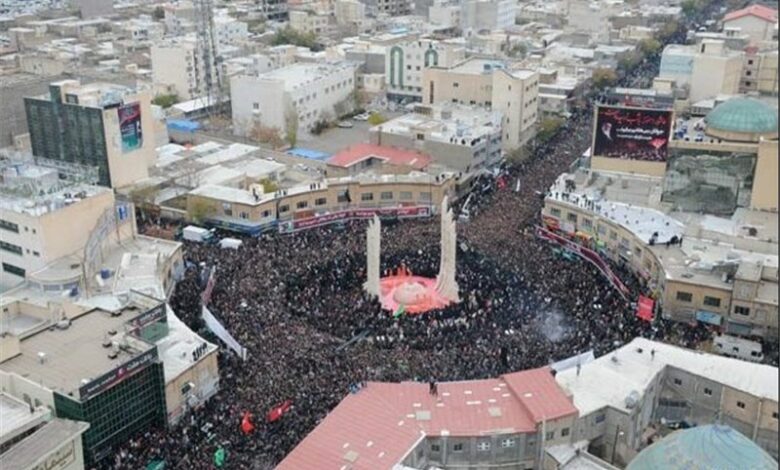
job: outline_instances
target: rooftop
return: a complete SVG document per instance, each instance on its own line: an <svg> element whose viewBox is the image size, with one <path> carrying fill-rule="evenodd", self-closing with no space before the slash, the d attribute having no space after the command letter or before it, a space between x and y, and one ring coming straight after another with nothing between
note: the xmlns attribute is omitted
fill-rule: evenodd
<svg viewBox="0 0 780 470"><path fill-rule="evenodd" d="M49 468L43 460L59 447L83 433L89 428L89 424L84 422L54 418L39 429L12 447L0 456L0 468L9 469L36 468Z"/></svg>
<svg viewBox="0 0 780 470"><path fill-rule="evenodd" d="M338 63L297 63L284 67L266 72L257 75L257 78L262 80L279 81L283 83L285 90L290 91L305 87L326 77L344 70L354 68L354 64L347 62L340 62Z"/></svg>
<svg viewBox="0 0 780 470"><path fill-rule="evenodd" d="M430 395L428 384L412 382L394 383L371 382L356 393L349 395L276 467L281 470L307 468L339 468L348 463L353 470L369 470L392 469L422 439L428 436L475 436L500 433L535 432L542 420L577 414L576 410L556 384L550 369L545 367L516 373L492 379L441 383L437 385L438 395Z"/></svg>
<svg viewBox="0 0 780 470"><path fill-rule="evenodd" d="M764 5L754 4L742 9L731 12L725 15L723 19L724 22L731 21L747 16L754 16L769 22L778 22L778 11Z"/></svg>
<svg viewBox="0 0 780 470"><path fill-rule="evenodd" d="M502 124L502 116L500 112L490 111L480 107L447 103L427 108L431 114L410 113L388 121L378 126L372 127L369 131L412 136L421 133L426 134L424 139L456 145L474 146L495 136L499 138Z"/></svg>
<svg viewBox="0 0 780 470"><path fill-rule="evenodd" d="M2 428L0 428L0 445L4 444L10 440L43 422L51 413L46 407L39 407L35 408L19 399L4 392L0 392L0 423L2 423ZM0 457L0 468L8 468L2 466L3 461Z"/></svg>
<svg viewBox="0 0 780 470"><path fill-rule="evenodd" d="M776 133L778 129L778 118L777 109L760 100L746 97L742 98L732 98L716 106L712 111L708 113L705 119L708 128L723 131L739 133Z"/></svg>
<svg viewBox="0 0 780 470"><path fill-rule="evenodd" d="M778 401L778 368L677 347L643 338L635 338L631 342L608 354L582 365L580 372L570 369L559 372L554 379L562 388L574 396L574 404L582 417L607 407L611 407L627 413L631 410L625 403L630 394L638 394L640 399L658 374L668 365L725 385L751 395Z"/></svg>
<svg viewBox="0 0 780 470"><path fill-rule="evenodd" d="M487 59L472 57L454 66L450 69L453 73L468 74L474 74L478 75L485 74L490 74L493 70L500 69L507 69L507 65L504 61L492 59Z"/></svg>
<svg viewBox="0 0 780 470"><path fill-rule="evenodd" d="M326 162L330 165L342 167L350 167L360 162L373 158L379 159L386 163L402 166L408 166L418 170L424 169L431 162L431 158L427 155L418 152L384 146L363 143L352 146L330 157Z"/></svg>

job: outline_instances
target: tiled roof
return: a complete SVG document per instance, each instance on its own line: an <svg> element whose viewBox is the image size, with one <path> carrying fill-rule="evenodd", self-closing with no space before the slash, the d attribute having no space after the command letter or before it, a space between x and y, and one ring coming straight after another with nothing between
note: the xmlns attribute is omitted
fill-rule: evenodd
<svg viewBox="0 0 780 470"><path fill-rule="evenodd" d="M342 167L349 167L359 162L372 157L381 159L388 163L395 165L402 165L409 166L418 170L422 170L430 164L432 158L427 155L417 152L391 147L364 143L352 146L332 156L327 162L330 165Z"/></svg>
<svg viewBox="0 0 780 470"><path fill-rule="evenodd" d="M770 22L777 22L778 18L778 11L763 5L756 4L745 8L731 12L726 15L725 16L723 21L729 21L750 15L763 19Z"/></svg>
<svg viewBox="0 0 780 470"><path fill-rule="evenodd" d="M428 384L414 382L392 383L372 382L356 393L348 395L276 468L282 470L334 469L339 470L373 470L390 469L404 458L421 438L440 436L476 436L488 434L534 432L543 419L553 419L578 413L571 401L558 386L549 368L545 367L491 379L438 383L438 395L430 395Z"/></svg>

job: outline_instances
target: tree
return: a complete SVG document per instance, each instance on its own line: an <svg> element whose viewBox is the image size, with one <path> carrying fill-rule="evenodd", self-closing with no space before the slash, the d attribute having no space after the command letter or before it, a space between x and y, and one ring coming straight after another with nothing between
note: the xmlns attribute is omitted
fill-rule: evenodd
<svg viewBox="0 0 780 470"><path fill-rule="evenodd" d="M165 109L169 108L173 105L179 102L179 97L175 94L162 94L157 96L152 100L152 104L160 106Z"/></svg>
<svg viewBox="0 0 780 470"><path fill-rule="evenodd" d="M196 199L188 204L188 212L191 219L196 223L202 223L204 219L214 212L214 209L212 205L201 199Z"/></svg>
<svg viewBox="0 0 780 470"><path fill-rule="evenodd" d="M157 6L153 11L152 16L154 20L159 21L164 19L165 13L164 8L161 6Z"/></svg>
<svg viewBox="0 0 780 470"><path fill-rule="evenodd" d="M659 52L662 46L660 42L657 39L651 38L640 40L638 45L638 49L646 56L650 56Z"/></svg>
<svg viewBox="0 0 780 470"><path fill-rule="evenodd" d="M281 148L284 144L284 140L282 139L281 132L278 128L273 128L264 126L257 122L249 129L248 136L251 140L261 143L270 145L274 149Z"/></svg>
<svg viewBox="0 0 780 470"><path fill-rule="evenodd" d="M598 68L593 71L592 75L592 79L594 87L598 89L602 89L612 85L618 80L617 74L614 70L607 68Z"/></svg>
<svg viewBox="0 0 780 470"><path fill-rule="evenodd" d="M521 43L517 43L512 46L507 52L507 56L514 58L524 58L527 53L527 46Z"/></svg>
<svg viewBox="0 0 780 470"><path fill-rule="evenodd" d="M293 147L297 144L298 121L298 116L296 112L289 112L286 117L286 139L290 146Z"/></svg>
<svg viewBox="0 0 780 470"><path fill-rule="evenodd" d="M377 112L372 112L367 121L370 125L375 126L379 125L387 121L387 119L381 114Z"/></svg>
<svg viewBox="0 0 780 470"><path fill-rule="evenodd" d="M543 143L551 139L557 132L564 123L564 119L557 117L546 118L541 120L539 130L537 133L537 139Z"/></svg>
<svg viewBox="0 0 780 470"><path fill-rule="evenodd" d="M302 33L288 26L278 30L272 40L272 45L285 45L290 44L302 47L306 47L315 52L323 49L316 41L316 35L312 32L306 33Z"/></svg>
<svg viewBox="0 0 780 470"><path fill-rule="evenodd" d="M694 16L698 10L698 4L697 0L684 0L680 5L683 14L688 18L690 18Z"/></svg>
<svg viewBox="0 0 780 470"><path fill-rule="evenodd" d="M279 188L279 186L273 181L268 178L263 179L258 182L263 186L264 193L269 194L267 193L272 193L276 192Z"/></svg>

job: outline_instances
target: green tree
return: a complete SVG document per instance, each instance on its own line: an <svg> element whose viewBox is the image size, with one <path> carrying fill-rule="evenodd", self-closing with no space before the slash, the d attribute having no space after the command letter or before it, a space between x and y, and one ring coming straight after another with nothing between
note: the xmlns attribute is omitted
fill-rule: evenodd
<svg viewBox="0 0 780 470"><path fill-rule="evenodd" d="M272 45L285 45L289 44L301 47L306 47L316 52L322 49L321 45L318 44L316 40L316 35L312 32L306 33L302 33L288 26L279 30L278 30L272 40Z"/></svg>
<svg viewBox="0 0 780 470"><path fill-rule="evenodd" d="M173 105L179 102L179 97L175 94L162 94L157 96L152 100L152 104L160 106L165 109L169 108Z"/></svg>
<svg viewBox="0 0 780 470"><path fill-rule="evenodd" d="M279 186L273 181L268 178L263 179L258 182L263 186L264 193L269 194L267 193L272 193L276 192L279 188Z"/></svg>
<svg viewBox="0 0 780 470"><path fill-rule="evenodd" d="M638 49L646 56L655 54L659 52L662 46L660 42L657 39L651 38L640 40L638 45Z"/></svg>
<svg viewBox="0 0 780 470"><path fill-rule="evenodd" d="M614 70L607 68L598 68L593 71L592 75L592 79L594 87L598 89L602 89L612 85L617 81L617 74Z"/></svg>
<svg viewBox="0 0 780 470"><path fill-rule="evenodd" d="M563 124L564 120L558 117L551 117L547 118L544 118L540 123L539 131L537 133L537 139L543 143L551 139L557 132Z"/></svg>
<svg viewBox="0 0 780 470"><path fill-rule="evenodd" d="M381 114L376 112L372 112L367 121L370 125L375 126L379 125L387 121L387 119Z"/></svg>
<svg viewBox="0 0 780 470"><path fill-rule="evenodd" d="M165 12L162 6L157 6L153 11L152 15L153 19L159 21L164 19L165 13Z"/></svg>
<svg viewBox="0 0 780 470"><path fill-rule="evenodd" d="M687 18L691 18L698 10L698 4L697 0L684 0L680 5L682 12Z"/></svg>
<svg viewBox="0 0 780 470"><path fill-rule="evenodd" d="M203 222L204 219L213 213L213 207L208 203L201 199L196 199L188 204L188 213L192 221L199 224Z"/></svg>
<svg viewBox="0 0 780 470"><path fill-rule="evenodd" d="M286 117L286 139L290 146L293 147L297 144L298 123L298 117L297 113L291 112Z"/></svg>

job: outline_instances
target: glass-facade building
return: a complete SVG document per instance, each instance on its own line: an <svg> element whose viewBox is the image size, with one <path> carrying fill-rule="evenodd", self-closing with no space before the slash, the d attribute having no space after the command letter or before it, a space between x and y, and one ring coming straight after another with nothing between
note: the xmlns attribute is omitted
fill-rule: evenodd
<svg viewBox="0 0 780 470"><path fill-rule="evenodd" d="M85 399L80 399L54 392L55 411L58 417L88 422L91 426L83 436L84 459L88 465L110 456L115 446L125 443L134 434L146 428L165 425L166 419L165 384L163 366L154 349L154 361L139 370L134 370L125 378L122 365L116 369L116 378L109 387Z"/></svg>
<svg viewBox="0 0 780 470"><path fill-rule="evenodd" d="M111 187L106 141L103 118L103 108L80 106L75 95L66 95L66 102L62 101L61 91L59 85L50 85L48 99L41 97L25 97L25 108L33 155L60 161L76 163L98 168L99 184Z"/></svg>

